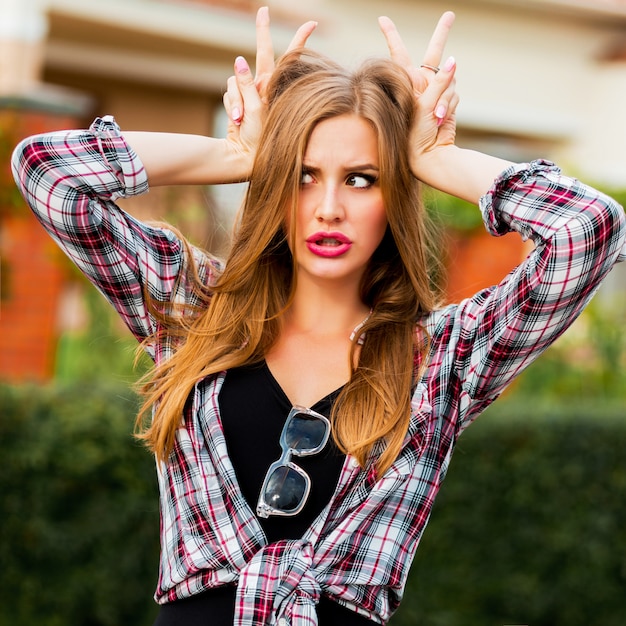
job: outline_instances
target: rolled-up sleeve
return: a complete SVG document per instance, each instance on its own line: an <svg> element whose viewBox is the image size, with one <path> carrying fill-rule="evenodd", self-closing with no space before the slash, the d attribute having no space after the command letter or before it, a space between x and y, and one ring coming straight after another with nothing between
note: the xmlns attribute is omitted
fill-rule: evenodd
<svg viewBox="0 0 626 626"><path fill-rule="evenodd" d="M539 161L524 165L516 165L503 172L480 202L487 231L496 236L514 231L534 242L535 247L524 261L498 284L436 314L430 319L433 342L431 365L433 395L444 393L448 404L446 412L460 431L479 413L530 363L550 345L569 327L592 297L614 264L625 256L625 218L623 208L611 198L573 178L563 176L559 169L549 162Z"/></svg>
<svg viewBox="0 0 626 626"><path fill-rule="evenodd" d="M141 340L155 333L155 322L146 305L145 290L156 301L170 301L183 261L184 250L181 243L171 231L151 227L133 218L115 204L116 200L146 192L148 188L146 173L142 163L126 142L112 117L96 118L89 130L69 130L30 137L22 141L15 149L12 160L14 178L23 196L39 221L69 257L113 305L133 334Z"/></svg>

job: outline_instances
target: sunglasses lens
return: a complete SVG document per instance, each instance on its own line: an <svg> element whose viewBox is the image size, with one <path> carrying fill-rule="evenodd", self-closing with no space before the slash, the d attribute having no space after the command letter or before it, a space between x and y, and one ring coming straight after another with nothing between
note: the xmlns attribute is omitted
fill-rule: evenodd
<svg viewBox="0 0 626 626"><path fill-rule="evenodd" d="M297 509L303 500L307 489L306 479L296 471L287 466L279 466L270 475L267 481L264 493L264 499L267 504L275 509L288 513Z"/></svg>
<svg viewBox="0 0 626 626"><path fill-rule="evenodd" d="M323 445L327 436L328 425L320 419L303 413L298 413L293 415L287 424L284 437L286 445L290 448L302 452L312 451Z"/></svg>
<svg viewBox="0 0 626 626"><path fill-rule="evenodd" d="M279 460L271 465L262 487L257 506L257 514L264 519L272 515L297 515L302 509L308 497L311 483L309 476L300 466L291 463L291 456L306 456L319 453L325 446L330 435L331 424L326 417L301 407L293 407L289 414L281 435L280 442L282 454Z"/></svg>

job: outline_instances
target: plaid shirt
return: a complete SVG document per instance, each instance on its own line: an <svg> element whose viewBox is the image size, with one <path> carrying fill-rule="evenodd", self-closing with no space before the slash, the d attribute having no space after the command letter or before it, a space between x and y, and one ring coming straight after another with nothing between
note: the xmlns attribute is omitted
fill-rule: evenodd
<svg viewBox="0 0 626 626"><path fill-rule="evenodd" d="M399 604L408 572L460 433L534 359L572 323L616 261L626 258L623 209L609 198L571 178L564 177L554 165L542 161L511 167L501 175L480 202L487 230L495 236L515 230L536 244L526 260L499 284L457 304L436 311L422 320L432 338L427 368L412 398L412 417L402 452L382 478L374 472L375 453L364 469L348 456L332 499L300 540L281 541L268 545L254 512L242 497L228 454L219 416L219 394L225 373L198 382L169 462L158 467L161 504L161 563L156 599L160 604L227 583L237 584L235 625L272 624L317 624L315 605L321 593L376 622L385 623ZM89 131L65 131L27 139L17 147L13 160L14 176L24 196L45 228L116 309L137 339L145 339L159 328L145 305L142 290L146 285L153 298L193 303L185 270L190 261L173 233L140 223L117 207L114 200L147 191L147 178L141 162L125 142L112 118L96 119ZM218 265L196 248L192 251L202 279L210 285ZM173 346L166 341L148 348L156 362L169 357Z"/></svg>

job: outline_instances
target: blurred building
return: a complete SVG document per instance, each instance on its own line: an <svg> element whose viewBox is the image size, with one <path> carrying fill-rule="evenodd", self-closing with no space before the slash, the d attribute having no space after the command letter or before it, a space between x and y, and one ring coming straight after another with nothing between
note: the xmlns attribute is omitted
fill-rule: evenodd
<svg viewBox="0 0 626 626"><path fill-rule="evenodd" d="M447 49L458 61L459 143L519 161L542 156L556 160L567 172L608 188L626 189L626 66L626 0L352 0L311 0L305 5L288 0L269 0L276 53L285 49L299 23L311 18L320 23L309 44L347 64L387 52L375 18L384 13L395 21L418 63L439 15L448 8L458 15ZM114 114L122 128L212 134L223 130L222 93L236 56L241 53L253 63L255 51L255 11L263 3L245 0L0 0L0 144L3 173L0 185L6 184L6 146L33 132L76 125L86 126L96 114ZM55 335L73 321L63 314L72 293L63 264L56 262L48 240L3 194L0 198L2 273L0 377L45 379L51 373ZM199 242L219 251L227 245L227 234L241 196L240 185L208 189L153 190L148 196L126 202L126 208L139 215L176 221ZM47 263L57 274L42 279L42 269Z"/></svg>

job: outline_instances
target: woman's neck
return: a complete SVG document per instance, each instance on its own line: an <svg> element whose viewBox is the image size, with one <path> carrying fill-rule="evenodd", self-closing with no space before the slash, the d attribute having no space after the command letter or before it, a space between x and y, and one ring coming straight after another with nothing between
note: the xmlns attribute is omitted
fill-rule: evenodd
<svg viewBox="0 0 626 626"><path fill-rule="evenodd" d="M354 328L363 321L369 313L369 309L360 299L356 290L346 290L344 285L336 288L322 287L315 285L303 285L299 283L292 303L286 312L284 321L292 330L305 333L328 335L351 333Z"/></svg>
<svg viewBox="0 0 626 626"><path fill-rule="evenodd" d="M345 384L350 378L351 368L355 366L358 359L358 346L353 355L355 362L351 366L350 361L352 343L351 336L354 329L362 323L369 313L369 309L353 294L345 290L323 289L304 289L300 282L292 303L281 318L281 329L277 340L265 355L268 367L292 403L311 406L318 400Z"/></svg>

